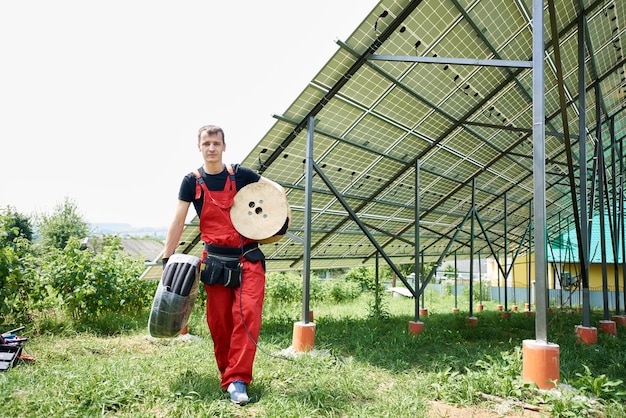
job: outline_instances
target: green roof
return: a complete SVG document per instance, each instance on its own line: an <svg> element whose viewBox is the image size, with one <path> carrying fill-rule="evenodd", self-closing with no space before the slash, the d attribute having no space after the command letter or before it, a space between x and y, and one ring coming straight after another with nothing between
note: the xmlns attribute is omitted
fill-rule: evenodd
<svg viewBox="0 0 626 418"><path fill-rule="evenodd" d="M550 242L548 252L548 260L551 262L579 262L578 247L578 242L575 228L571 222L563 228L567 231L557 239ZM600 215L593 215L590 237L590 263L602 263L602 237L600 225ZM614 220L606 213L604 217L605 224L604 239L606 255L606 262L610 264L614 263L613 238ZM622 253L622 232L619 231L619 239L617 239L617 260L620 264L623 260Z"/></svg>

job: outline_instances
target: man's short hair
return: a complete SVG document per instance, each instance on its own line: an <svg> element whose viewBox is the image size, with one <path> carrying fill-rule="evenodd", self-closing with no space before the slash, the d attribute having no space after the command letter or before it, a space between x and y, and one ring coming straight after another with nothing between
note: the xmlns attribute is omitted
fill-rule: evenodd
<svg viewBox="0 0 626 418"><path fill-rule="evenodd" d="M200 142L200 138L203 131L206 131L207 135L211 136L220 133L224 144L225 144L225 136L223 131L221 127L214 125L206 125L201 127L198 131L198 143Z"/></svg>

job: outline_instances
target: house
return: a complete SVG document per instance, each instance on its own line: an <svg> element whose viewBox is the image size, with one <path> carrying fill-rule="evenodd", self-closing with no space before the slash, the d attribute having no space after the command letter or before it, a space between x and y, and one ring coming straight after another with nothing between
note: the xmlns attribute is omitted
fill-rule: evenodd
<svg viewBox="0 0 626 418"><path fill-rule="evenodd" d="M620 307L624 308L624 287L625 281L624 272L623 239L617 240L616 253L613 248L612 222L609 222L609 217L605 214L605 233L603 238L600 232L600 215L595 215L592 220L592 226L589 238L590 244L589 285L591 306L596 308L603 307L603 269L606 273L609 308L614 310L618 296ZM548 269L547 276L550 304L565 304L578 305L582 302L581 270L578 251L578 242L575 228L567 228L557 239L549 242L547 251ZM492 288L495 287L495 298L502 298L503 288L507 288L508 296L512 303L528 303L528 294L534 299L534 283L535 279L534 252L529 257L527 252L515 258L515 263L506 279L499 273L496 261L492 259L488 269ZM521 287L527 290L531 288L532 292L520 291ZM509 266L512 261L509 257L507 261ZM604 258L602 250L604 241Z"/></svg>
<svg viewBox="0 0 626 418"><path fill-rule="evenodd" d="M121 243L125 250L127 252L133 257L145 263L155 262L160 256L163 250L164 246L163 242L153 239L127 238L121 238ZM82 248L90 248L97 253L98 243L101 238L97 237L89 237L81 240Z"/></svg>

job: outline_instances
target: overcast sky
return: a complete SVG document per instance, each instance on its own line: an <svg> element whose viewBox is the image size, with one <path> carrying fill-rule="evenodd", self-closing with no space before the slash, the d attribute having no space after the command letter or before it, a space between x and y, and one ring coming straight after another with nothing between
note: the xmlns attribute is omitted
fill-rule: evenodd
<svg viewBox="0 0 626 418"><path fill-rule="evenodd" d="M180 1L114 0L104 1L1 1L0 5L0 153L0 207L11 206L22 214L49 213L67 197L73 200L88 223L115 222L154 227L167 226L172 218L181 177L203 163L196 145L197 127L210 123L223 126L227 143L226 162L241 162L275 122L271 115L283 113L338 48L335 39L346 40L379 1L375 0L350 0Z"/></svg>

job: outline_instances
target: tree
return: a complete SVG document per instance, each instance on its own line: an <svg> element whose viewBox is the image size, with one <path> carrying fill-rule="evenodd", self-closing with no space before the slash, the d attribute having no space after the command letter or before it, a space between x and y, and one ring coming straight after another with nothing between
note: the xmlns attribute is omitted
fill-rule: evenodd
<svg viewBox="0 0 626 418"><path fill-rule="evenodd" d="M30 247L30 238L32 238L32 230L28 218L16 212L13 208L8 207L0 212L0 324L10 321L20 322L26 319L26 308L31 283L27 278L29 271L26 260Z"/></svg>
<svg viewBox="0 0 626 418"><path fill-rule="evenodd" d="M0 211L0 239L6 240L8 242L14 242L19 235L29 241L32 241L33 235L33 229L31 223L30 218L18 212L13 208L8 206Z"/></svg>
<svg viewBox="0 0 626 418"><path fill-rule="evenodd" d="M90 232L89 225L79 213L77 205L72 199L65 197L63 202L56 205L52 215L43 215L39 223L39 231L43 245L52 248L63 249L71 237L75 237L79 239L88 236Z"/></svg>

